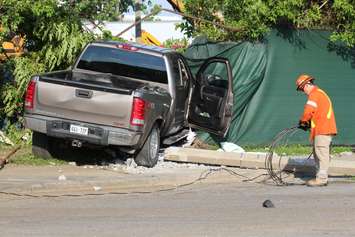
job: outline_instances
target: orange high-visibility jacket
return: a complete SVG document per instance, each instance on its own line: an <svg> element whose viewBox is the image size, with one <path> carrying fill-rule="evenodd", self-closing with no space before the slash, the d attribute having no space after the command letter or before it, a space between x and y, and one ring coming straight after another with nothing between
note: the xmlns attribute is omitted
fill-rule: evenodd
<svg viewBox="0 0 355 237"><path fill-rule="evenodd" d="M315 87L308 96L308 99L304 107L304 111L302 116L300 120L305 122L307 121L311 121L311 127L310 140L313 141L316 135L336 135L337 133L336 123L334 114L331 100L325 92L316 86Z"/></svg>

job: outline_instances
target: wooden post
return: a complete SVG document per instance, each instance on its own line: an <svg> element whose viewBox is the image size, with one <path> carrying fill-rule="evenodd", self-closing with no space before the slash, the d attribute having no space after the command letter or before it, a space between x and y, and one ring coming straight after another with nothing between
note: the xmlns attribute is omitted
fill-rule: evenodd
<svg viewBox="0 0 355 237"><path fill-rule="evenodd" d="M141 43L141 33L142 35L141 20L142 0L135 0L135 35L136 41L137 43Z"/></svg>

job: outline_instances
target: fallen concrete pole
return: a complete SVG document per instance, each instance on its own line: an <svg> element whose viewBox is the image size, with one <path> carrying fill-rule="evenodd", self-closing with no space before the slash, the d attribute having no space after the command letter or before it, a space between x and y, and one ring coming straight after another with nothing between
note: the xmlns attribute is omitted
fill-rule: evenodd
<svg viewBox="0 0 355 237"><path fill-rule="evenodd" d="M230 152L224 152L209 150L190 148L171 147L165 150L165 160L172 161L203 164L214 165L219 165L235 167L257 169L265 169L265 160L268 153L256 152L246 152L242 153ZM293 157L279 156L274 154L272 164L275 170L280 170L302 172L315 172L315 163L313 159L307 159L307 157ZM336 159L332 159L330 164L329 175L337 175L350 176L355 175L355 159L347 159L340 158Z"/></svg>

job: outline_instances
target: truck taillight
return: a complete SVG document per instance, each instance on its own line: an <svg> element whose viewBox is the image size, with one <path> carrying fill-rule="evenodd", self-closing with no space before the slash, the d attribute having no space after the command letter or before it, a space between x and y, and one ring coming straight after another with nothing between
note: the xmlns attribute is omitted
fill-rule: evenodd
<svg viewBox="0 0 355 237"><path fill-rule="evenodd" d="M118 44L116 47L120 49L131 51L138 51L138 48L134 46L127 44Z"/></svg>
<svg viewBox="0 0 355 237"><path fill-rule="evenodd" d="M130 123L135 126L143 126L145 121L144 122L145 116L145 110L146 102L140 98L134 98L133 101L131 116Z"/></svg>
<svg viewBox="0 0 355 237"><path fill-rule="evenodd" d="M35 92L36 86L36 80L31 80L28 85L25 96L25 108L28 109L33 109L34 105Z"/></svg>

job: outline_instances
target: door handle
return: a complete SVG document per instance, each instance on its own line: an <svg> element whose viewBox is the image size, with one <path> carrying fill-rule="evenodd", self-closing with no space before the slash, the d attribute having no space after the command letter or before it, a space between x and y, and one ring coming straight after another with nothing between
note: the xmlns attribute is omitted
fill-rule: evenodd
<svg viewBox="0 0 355 237"><path fill-rule="evenodd" d="M202 85L200 89L200 97L202 101L204 99L203 94L204 88L207 86L203 85Z"/></svg>
<svg viewBox="0 0 355 237"><path fill-rule="evenodd" d="M75 93L76 95L76 97L85 98L91 98L93 94L93 92L91 91L86 90L76 89Z"/></svg>

